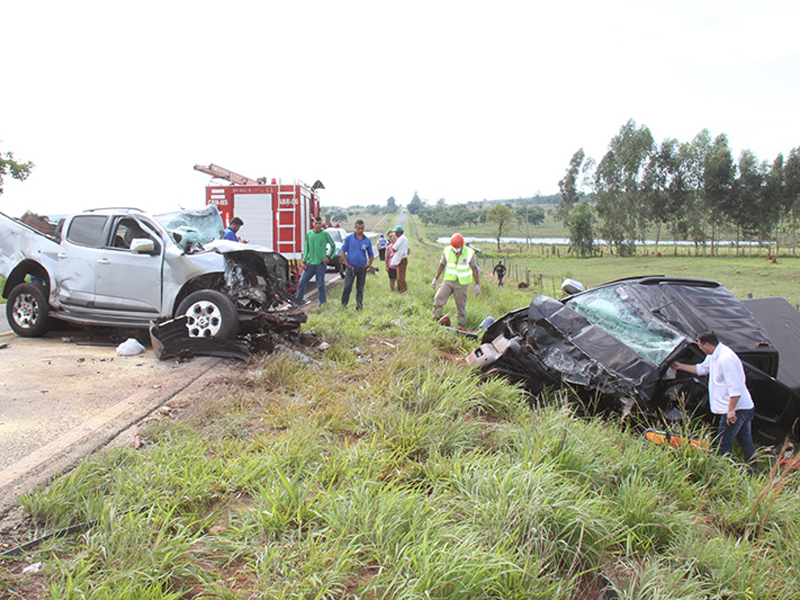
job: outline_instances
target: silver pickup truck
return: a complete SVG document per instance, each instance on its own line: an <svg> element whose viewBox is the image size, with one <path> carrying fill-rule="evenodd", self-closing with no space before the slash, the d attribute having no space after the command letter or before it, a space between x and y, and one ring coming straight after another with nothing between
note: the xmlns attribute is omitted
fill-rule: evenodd
<svg viewBox="0 0 800 600"><path fill-rule="evenodd" d="M288 261L280 254L267 248L222 240L223 224L217 208L210 206L203 209L153 216L131 208L115 208L91 210L71 215L59 221L51 230L30 225L0 213L0 277L5 280L1 295L8 300L6 308L9 325L20 336L32 337L44 335L53 319L89 325L146 328L154 321L186 314L190 337L233 338L238 333L240 312L272 310L285 305L289 299L284 291L289 275Z"/></svg>

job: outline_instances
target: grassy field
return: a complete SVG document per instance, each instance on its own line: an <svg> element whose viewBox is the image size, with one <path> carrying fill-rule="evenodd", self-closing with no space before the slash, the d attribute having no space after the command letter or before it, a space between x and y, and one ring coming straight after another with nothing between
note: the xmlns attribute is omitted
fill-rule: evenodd
<svg viewBox="0 0 800 600"><path fill-rule="evenodd" d="M560 391L535 400L505 381L480 379L461 359L476 343L436 326L430 317L431 279L440 247L420 243L415 225L410 222L409 294L389 294L385 273L368 278L364 311L342 308L335 290L323 308L313 311L304 329L330 345L325 351L301 349L319 362L311 365L286 352L264 357L230 370L229 384L205 391L183 414L150 425L140 449L124 448L98 453L21 502L30 516L31 531L16 534L15 542L80 523L91 523L84 531L44 543L17 559L0 561L0 598L134 600L312 598L378 599L417 598L465 599L494 598L590 600L613 588L620 599L800 598L800 505L797 501L799 473L770 470L768 457L762 457L763 474L753 478L737 463L706 452L656 446L612 420L578 418ZM470 324L527 304L541 290L498 289L490 283L468 305ZM585 272L554 260L554 274L580 276ZM23 566L39 561L44 566L40 572L21 576Z"/></svg>

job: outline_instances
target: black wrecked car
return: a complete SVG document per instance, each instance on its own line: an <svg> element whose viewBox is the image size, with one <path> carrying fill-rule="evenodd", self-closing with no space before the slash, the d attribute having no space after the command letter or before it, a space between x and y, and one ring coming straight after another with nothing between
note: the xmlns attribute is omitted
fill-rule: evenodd
<svg viewBox="0 0 800 600"><path fill-rule="evenodd" d="M560 300L545 296L534 297L529 306L508 314L485 330L481 345L468 358L469 363L491 374L498 374L523 383L535 395L547 386L566 385L573 387L586 404L599 410L610 407L625 413L635 410L653 416L676 418L690 413L710 420L706 378L676 372L669 366L676 360L695 363L705 358L694 340L705 329L714 329L722 342L732 348L742 359L756 411L753 427L754 437L762 445L781 445L787 437L797 440L800 430L800 313L782 297L741 301L717 281L651 276L618 280L585 291L564 287L570 295Z"/></svg>

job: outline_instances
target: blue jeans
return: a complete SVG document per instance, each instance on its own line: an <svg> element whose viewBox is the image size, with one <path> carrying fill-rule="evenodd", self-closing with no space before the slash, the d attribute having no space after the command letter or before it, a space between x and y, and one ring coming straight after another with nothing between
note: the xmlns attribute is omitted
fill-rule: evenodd
<svg viewBox="0 0 800 600"><path fill-rule="evenodd" d="M356 306L357 310L361 310L363 306L363 296L367 272L367 266L360 267L352 267L346 270L344 286L342 297L342 305L347 306L350 296L354 279L356 282Z"/></svg>
<svg viewBox="0 0 800 600"><path fill-rule="evenodd" d="M325 304L326 300L325 275L327 271L327 265L323 264L315 265L307 264L298 284L297 293L297 299L303 300L306 287L312 277L316 277L316 283L318 292L319 306Z"/></svg>
<svg viewBox="0 0 800 600"><path fill-rule="evenodd" d="M730 455L732 451L734 437L737 440L742 450L744 458L752 470L754 467L752 459L755 454L756 450L752 437L752 422L755 413L754 409L736 410L737 421L729 426L727 423L727 415L723 414L719 416L718 432L718 452L722 455Z"/></svg>

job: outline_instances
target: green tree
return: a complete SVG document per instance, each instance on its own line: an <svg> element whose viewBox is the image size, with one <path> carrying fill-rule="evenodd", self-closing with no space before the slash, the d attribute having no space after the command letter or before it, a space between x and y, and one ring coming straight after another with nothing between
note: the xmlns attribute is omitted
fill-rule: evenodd
<svg viewBox="0 0 800 600"><path fill-rule="evenodd" d="M500 241L504 227L514 221L515 217L514 211L508 206L504 204L498 204L488 210L486 217L486 220L496 224L498 228L496 237L497 241L497 249L501 250Z"/></svg>
<svg viewBox="0 0 800 600"><path fill-rule="evenodd" d="M601 233L608 241L609 245L616 245L619 255L629 255L634 252L636 240L643 236L647 222L641 199L647 195L644 174L648 159L654 147L652 134L646 126L639 128L631 118L609 144L609 150L598 165L594 180L597 199L597 210L603 221Z"/></svg>
<svg viewBox="0 0 800 600"><path fill-rule="evenodd" d="M677 238L677 232L684 229L695 245L695 252L697 256L700 243L705 245L708 220L706 208L704 180L705 180L705 168L711 149L711 137L708 129L703 129L688 143L682 144L680 150L680 160L682 167L686 190L683 215L677 215L673 223L673 230Z"/></svg>
<svg viewBox="0 0 800 600"><path fill-rule="evenodd" d="M775 228L776 255L780 250L780 238L784 217L787 215L791 208L785 193L784 178L784 160L783 153L779 153L773 162L771 166L764 166L765 177L764 198L766 209L769 213L769 219Z"/></svg>
<svg viewBox="0 0 800 600"><path fill-rule="evenodd" d="M572 209L581 196L578 190L578 179L585 156L583 148L580 148L571 158L569 166L563 179L558 183L561 194L557 207L556 218L561 222L568 226Z"/></svg>
<svg viewBox="0 0 800 600"><path fill-rule="evenodd" d="M3 192L3 188L4 176L9 175L16 180L23 181L29 176L34 165L31 161L23 162L15 160L12 152L0 152L0 196Z"/></svg>
<svg viewBox="0 0 800 600"><path fill-rule="evenodd" d="M397 211L397 205L396 200L394 196L390 196L387 200L386 205L387 213L393 213Z"/></svg>
<svg viewBox="0 0 800 600"><path fill-rule="evenodd" d="M786 199L786 203L789 207L791 218L792 246L792 255L796 257L797 241L797 230L800 213L800 148L797 147L792 149L784 166L784 192Z"/></svg>
<svg viewBox="0 0 800 600"><path fill-rule="evenodd" d="M655 241L655 250L657 254L662 226L672 222L679 215L684 211L686 195L686 184L683 163L681 159L680 144L676 139L666 139L650 157L645 172L646 189L645 204L648 220L655 225L656 230Z"/></svg>
<svg viewBox="0 0 800 600"><path fill-rule="evenodd" d="M416 190L412 199L407 208L409 213L415 215L426 205L420 198Z"/></svg>
<svg viewBox="0 0 800 600"><path fill-rule="evenodd" d="M574 251L580 253L581 257L592 256L594 249L594 231L595 217L594 210L589 204L587 200L582 200L571 212L569 218L570 242Z"/></svg>
<svg viewBox="0 0 800 600"><path fill-rule="evenodd" d="M709 221L711 225L711 252L715 255L714 244L717 231L724 225L727 216L737 214L737 197L734 191L735 177L735 166L726 135L722 134L715 138L707 156L703 171L703 195Z"/></svg>

